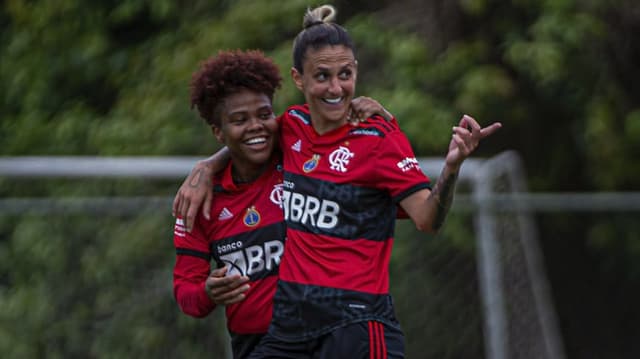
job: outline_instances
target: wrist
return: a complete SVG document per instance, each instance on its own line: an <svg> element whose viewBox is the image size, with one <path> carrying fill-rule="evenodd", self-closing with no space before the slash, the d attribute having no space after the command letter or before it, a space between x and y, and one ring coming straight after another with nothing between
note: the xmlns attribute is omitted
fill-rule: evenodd
<svg viewBox="0 0 640 359"><path fill-rule="evenodd" d="M458 163L453 163L445 162L445 165L443 169L443 174L452 174L450 173L456 174L459 172L462 164L462 162Z"/></svg>
<svg viewBox="0 0 640 359"><path fill-rule="evenodd" d="M206 176L210 176L219 171L216 167L216 163L214 160L210 159L204 159L196 162L194 166L193 171L201 170Z"/></svg>

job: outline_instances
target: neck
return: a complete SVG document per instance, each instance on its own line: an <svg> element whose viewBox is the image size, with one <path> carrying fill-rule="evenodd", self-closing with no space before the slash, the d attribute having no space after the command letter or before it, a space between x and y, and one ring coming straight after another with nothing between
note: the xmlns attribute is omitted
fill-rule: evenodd
<svg viewBox="0 0 640 359"><path fill-rule="evenodd" d="M340 127L347 123L347 119L345 118L338 121L316 120L320 116L315 116L311 112L311 122L313 127L316 132L320 135L324 134Z"/></svg>
<svg viewBox="0 0 640 359"><path fill-rule="evenodd" d="M244 168L239 168L234 164L232 167L232 178L234 183L239 184L243 184L250 183L254 182L257 178L261 176L267 168L270 162L268 160L265 164L244 166Z"/></svg>

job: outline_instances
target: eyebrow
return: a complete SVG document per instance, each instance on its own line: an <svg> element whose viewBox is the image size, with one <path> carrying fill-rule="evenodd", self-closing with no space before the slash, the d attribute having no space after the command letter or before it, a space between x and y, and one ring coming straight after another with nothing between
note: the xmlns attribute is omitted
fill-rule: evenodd
<svg viewBox="0 0 640 359"><path fill-rule="evenodd" d="M260 106L256 111L258 112L266 110L273 112L273 106L271 105L263 105L265 106ZM232 112L228 114L228 116L232 116L238 114L246 114L250 112L249 110L240 110L238 111Z"/></svg>
<svg viewBox="0 0 640 359"><path fill-rule="evenodd" d="M350 62L346 64L340 66L339 70L350 69L354 68L355 66L356 65L352 62ZM329 71L330 69L330 67L325 65L318 65L315 69L316 72L321 71Z"/></svg>

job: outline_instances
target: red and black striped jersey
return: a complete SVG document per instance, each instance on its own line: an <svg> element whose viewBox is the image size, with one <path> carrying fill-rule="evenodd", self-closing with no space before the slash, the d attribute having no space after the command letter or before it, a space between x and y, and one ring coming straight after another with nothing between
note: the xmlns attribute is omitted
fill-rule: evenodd
<svg viewBox="0 0 640 359"><path fill-rule="evenodd" d="M379 117L373 117L355 127L348 124L319 136L312 126L307 105L290 107L281 118L281 148L284 154L283 208L287 229L287 243L280 269L280 279L274 303L273 321L270 331L273 335L287 341L307 340L353 322L371 320L397 325L389 291L388 272L398 202L417 191L429 187L429 179L421 170L408 141L395 120L389 122Z"/></svg>
<svg viewBox="0 0 640 359"><path fill-rule="evenodd" d="M205 292L204 285L211 269L210 260L214 261L216 267L228 266L228 275L237 273L250 277L250 288L246 293L246 299L241 302L226 306L227 327L234 334L266 333L272 314L272 299L275 291L280 258L283 253L285 233L281 204L283 171L279 158L255 181L249 184L235 185L231 177L231 162L225 170L214 178L214 198L211 209L211 219L207 220L204 216L198 215L191 232L186 232L180 218L176 222L174 233L174 244L177 255L174 271L174 294L181 309L187 314L197 317L203 317L210 313L215 307Z"/></svg>

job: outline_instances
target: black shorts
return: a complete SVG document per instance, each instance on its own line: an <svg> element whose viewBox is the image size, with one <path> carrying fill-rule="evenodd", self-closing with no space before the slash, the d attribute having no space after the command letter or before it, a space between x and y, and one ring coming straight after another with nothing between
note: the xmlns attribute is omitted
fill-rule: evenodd
<svg viewBox="0 0 640 359"><path fill-rule="evenodd" d="M233 355L233 359L247 359L261 340L265 334L238 334L230 333L232 351Z"/></svg>
<svg viewBox="0 0 640 359"><path fill-rule="evenodd" d="M391 358L395 359L404 358L404 336L401 330L375 321L355 323L335 330L327 334L309 341L301 342L286 342L279 340L268 334L264 336L262 340L250 356L251 359L265 359L269 358L278 359L288 358L295 359L376 359Z"/></svg>

